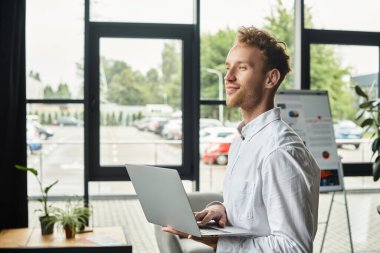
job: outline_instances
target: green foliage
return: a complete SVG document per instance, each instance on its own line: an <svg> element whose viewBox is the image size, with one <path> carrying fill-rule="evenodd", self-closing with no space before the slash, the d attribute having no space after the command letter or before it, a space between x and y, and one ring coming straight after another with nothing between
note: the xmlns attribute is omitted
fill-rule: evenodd
<svg viewBox="0 0 380 253"><path fill-rule="evenodd" d="M54 98L55 94L55 93L50 85L48 85L44 87L44 96L45 100L47 98Z"/></svg>
<svg viewBox="0 0 380 253"><path fill-rule="evenodd" d="M41 197L37 199L42 205L43 209L37 209L37 211L41 211L43 214L43 216L50 216L51 212L54 212L55 208L51 207L53 206L48 206L47 201L48 203L48 194L51 188L58 183L58 180L57 180L51 184L46 187L43 187L42 183L39 178L38 176L38 172L37 170L33 168L29 168L25 166L19 165L15 165L14 167L19 170L32 173L35 177L39 185L41 193Z"/></svg>
<svg viewBox="0 0 380 253"><path fill-rule="evenodd" d="M57 221L59 226L66 229L67 228L71 229L71 230L75 231L80 228L85 226L91 214L91 212L90 208L83 206L82 202L77 198L69 198L67 201L64 209L58 208L57 209L57 216L56 214Z"/></svg>
<svg viewBox="0 0 380 253"><path fill-rule="evenodd" d="M349 68L344 68L340 67L341 63L332 46L324 45L313 45L310 50L311 58L311 88L315 90L328 90L333 116L334 119L354 119L355 111L351 104L354 99L349 88L344 84L343 77L349 74Z"/></svg>
<svg viewBox="0 0 380 253"><path fill-rule="evenodd" d="M47 121L46 123L50 125L50 123L51 125L53 121L51 113L49 111Z"/></svg>
<svg viewBox="0 0 380 253"><path fill-rule="evenodd" d="M40 74L38 72L34 72L32 69L29 73L29 77L30 77L38 81L41 81Z"/></svg>
<svg viewBox="0 0 380 253"><path fill-rule="evenodd" d="M225 60L228 53L235 40L236 31L227 27L226 29L220 30L214 34L209 33L201 35L201 85L201 98L218 98L218 75L204 71L205 68L210 68L218 71L225 75ZM212 118L213 116L217 112L216 107L210 106L203 106L201 109L201 116L207 118ZM241 119L240 113L237 109L226 108L225 120L233 120L233 118L237 118Z"/></svg>
<svg viewBox="0 0 380 253"><path fill-rule="evenodd" d="M277 0L277 3L273 9L271 9L271 15L265 18L267 23L264 27L264 29L270 32L275 35L277 39L283 42L287 45L287 49L288 53L291 57L294 55L294 9L286 9L286 8L281 0ZM294 77L291 71L283 81L279 89L290 89L293 87L293 83ZM292 70L294 67L294 63L292 60L290 62Z"/></svg>
<svg viewBox="0 0 380 253"><path fill-rule="evenodd" d="M332 46L317 44L319 45L312 45L310 49L310 61L311 79L310 88L316 90L327 90L329 94L333 117L335 119L354 119L355 111L351 104L354 99L350 89L343 81L343 77L349 74L349 68L342 68L340 60ZM277 0L277 3L271 11L271 15L265 19L269 23L263 27L272 33L280 40L284 42L288 45L289 55L294 56L294 12L293 8L287 10L282 0ZM292 71L279 87L282 89L288 89L293 87L293 75ZM305 10L305 25L312 28L312 18L310 14L310 8L306 7ZM292 67L294 65L291 60Z"/></svg>
<svg viewBox="0 0 380 253"><path fill-rule="evenodd" d="M40 119L40 123L43 125L46 124L46 119L45 114L46 113L42 112L39 118Z"/></svg>
<svg viewBox="0 0 380 253"><path fill-rule="evenodd" d="M67 83L60 83L55 92L52 87L49 85L45 86L44 91L44 98L47 99L68 99L72 97L71 92Z"/></svg>
<svg viewBox="0 0 380 253"><path fill-rule="evenodd" d="M362 119L361 127L365 129L366 132L376 130L372 138L372 153L373 151L372 158L376 155L373 165L373 178L376 182L380 177L380 155L379 151L380 145L380 118L379 112L380 98L370 98L369 94L362 90L357 84L354 88L357 95L361 98L363 102L358 105L359 109L357 113L356 120Z"/></svg>
<svg viewBox="0 0 380 253"><path fill-rule="evenodd" d="M117 125L122 125L123 123L123 112L120 111L118 116Z"/></svg>
<svg viewBox="0 0 380 253"><path fill-rule="evenodd" d="M113 103L121 105L139 105L168 103L174 107L180 107L181 103L182 63L181 53L174 42L169 42L164 44L162 55L162 62L161 69L151 69L145 74L133 69L125 62L117 60L109 60L102 56L101 64L104 69L105 77L108 86L101 91L105 98L105 102ZM161 71L161 77L159 71Z"/></svg>

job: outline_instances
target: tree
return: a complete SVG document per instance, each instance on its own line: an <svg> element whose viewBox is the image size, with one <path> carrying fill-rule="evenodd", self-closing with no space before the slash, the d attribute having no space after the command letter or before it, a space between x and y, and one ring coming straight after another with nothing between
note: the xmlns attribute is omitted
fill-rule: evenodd
<svg viewBox="0 0 380 253"><path fill-rule="evenodd" d="M271 11L271 15L265 18L265 19L268 24L265 25L264 28L265 29L273 34L280 40L286 44L289 55L292 56L294 55L294 9L286 9L286 8L281 0L277 0L277 4ZM287 76L283 81L279 89L288 89L293 87L293 83L294 79L292 71ZM291 66L292 69L294 65L294 62L290 60Z"/></svg>
<svg viewBox="0 0 380 253"><path fill-rule="evenodd" d="M71 98L71 93L68 85L66 84L68 83L60 83L57 89L57 91L54 91L52 87L50 85L46 85L44 88L44 98L47 99L64 99Z"/></svg>
<svg viewBox="0 0 380 253"><path fill-rule="evenodd" d="M71 93L67 83L60 83L58 86L56 94L56 98L71 98Z"/></svg>
<svg viewBox="0 0 380 253"><path fill-rule="evenodd" d="M38 81L41 81L40 74L37 72L32 71L34 70L30 70L29 74L29 78L30 77Z"/></svg>
<svg viewBox="0 0 380 253"><path fill-rule="evenodd" d="M225 76L225 60L228 53L235 40L236 31L227 27L226 29L220 30L214 34L210 33L204 34L201 37L201 98L218 98L218 76L204 71L205 68L211 68L219 71ZM225 108L225 120L231 120L241 119L240 112L234 108ZM213 113L217 111L216 107L212 106L201 106L201 117L213 117Z"/></svg>
<svg viewBox="0 0 380 253"><path fill-rule="evenodd" d="M162 73L161 88L162 91L159 98L163 103L165 102L176 108L181 108L181 102L182 74L182 58L178 48L175 42L169 42L164 44L164 48L161 55L162 57L162 64L161 69Z"/></svg>
<svg viewBox="0 0 380 253"><path fill-rule="evenodd" d="M352 119L354 114L352 106L353 97L349 88L344 81L344 77L349 74L349 68L345 68L341 67L340 60L337 56L333 47L326 45L313 45L310 52L311 66L311 89L317 89L328 90L329 92L333 116L336 119L348 118ZM212 68L220 71L225 75L225 68L224 63L227 54L234 41L236 32L229 27L214 34L203 34L201 37L201 68ZM277 4L273 8L270 15L265 18L266 22L264 28L272 33L280 40L286 43L290 56L294 55L294 9L287 9L284 5L282 0L277 0ZM218 90L217 79L217 75L212 75L203 71L201 75L201 97L206 98L217 98ZM279 87L282 89L287 89L293 87L293 75L291 72ZM226 110L226 120L230 120L239 118L239 111L228 108ZM205 106L201 108L201 117L211 117L215 108L211 106ZM305 7L305 23L310 26L312 19L309 9Z"/></svg>
<svg viewBox="0 0 380 253"><path fill-rule="evenodd" d="M139 71L134 71L129 67L122 71L119 75L115 75L112 80L109 84L107 95L107 101L122 105L142 105L146 104L147 99L145 98L149 95L149 91L144 92L144 88L146 89L145 85L144 78Z"/></svg>
<svg viewBox="0 0 380 253"><path fill-rule="evenodd" d="M55 93L50 85L48 85L44 87L44 97L45 99L54 98L55 94Z"/></svg>
<svg viewBox="0 0 380 253"><path fill-rule="evenodd" d="M353 119L355 112L351 105L353 100L352 94L349 88L344 81L344 77L349 74L349 68L345 68L341 67L341 63L333 47L328 45L319 45L312 45L310 49L310 67L311 71L310 75L311 79L310 88L316 90L327 90L329 94L333 117L333 118L338 119L348 118ZM271 15L265 19L268 23L264 28L277 36L276 37L284 42L288 45L290 56L294 55L294 25L294 9L286 9L282 0L277 0L277 5L271 10ZM280 87L284 89L291 88L293 81L293 75L291 72ZM306 7L305 10L305 26L312 27L312 17L310 14L310 9Z"/></svg>

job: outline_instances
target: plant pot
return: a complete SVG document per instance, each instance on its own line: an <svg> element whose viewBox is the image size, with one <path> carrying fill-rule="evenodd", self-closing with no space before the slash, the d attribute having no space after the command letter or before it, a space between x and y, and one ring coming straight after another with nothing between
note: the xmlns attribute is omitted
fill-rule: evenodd
<svg viewBox="0 0 380 253"><path fill-rule="evenodd" d="M76 232L76 228L74 227L68 226L64 226L64 227L66 238L67 239L75 238Z"/></svg>
<svg viewBox="0 0 380 253"><path fill-rule="evenodd" d="M56 221L56 217L54 216L41 216L39 217L41 228L41 234L44 235L48 235L53 233L54 231L54 225Z"/></svg>

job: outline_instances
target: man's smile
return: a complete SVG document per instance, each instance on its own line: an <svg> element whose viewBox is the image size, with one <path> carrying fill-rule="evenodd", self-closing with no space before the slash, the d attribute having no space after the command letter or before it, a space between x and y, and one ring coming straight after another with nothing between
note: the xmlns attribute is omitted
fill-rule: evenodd
<svg viewBox="0 0 380 253"><path fill-rule="evenodd" d="M235 93L238 89L239 89L241 88L237 85L233 84L226 84L226 93L227 95Z"/></svg>

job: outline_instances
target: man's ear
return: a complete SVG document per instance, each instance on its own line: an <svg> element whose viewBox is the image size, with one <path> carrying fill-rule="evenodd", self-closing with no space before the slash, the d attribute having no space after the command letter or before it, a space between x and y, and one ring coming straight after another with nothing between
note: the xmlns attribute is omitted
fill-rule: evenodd
<svg viewBox="0 0 380 253"><path fill-rule="evenodd" d="M265 86L267 88L272 88L276 87L279 81L281 75L278 69L274 68L275 69L272 69L267 72Z"/></svg>

